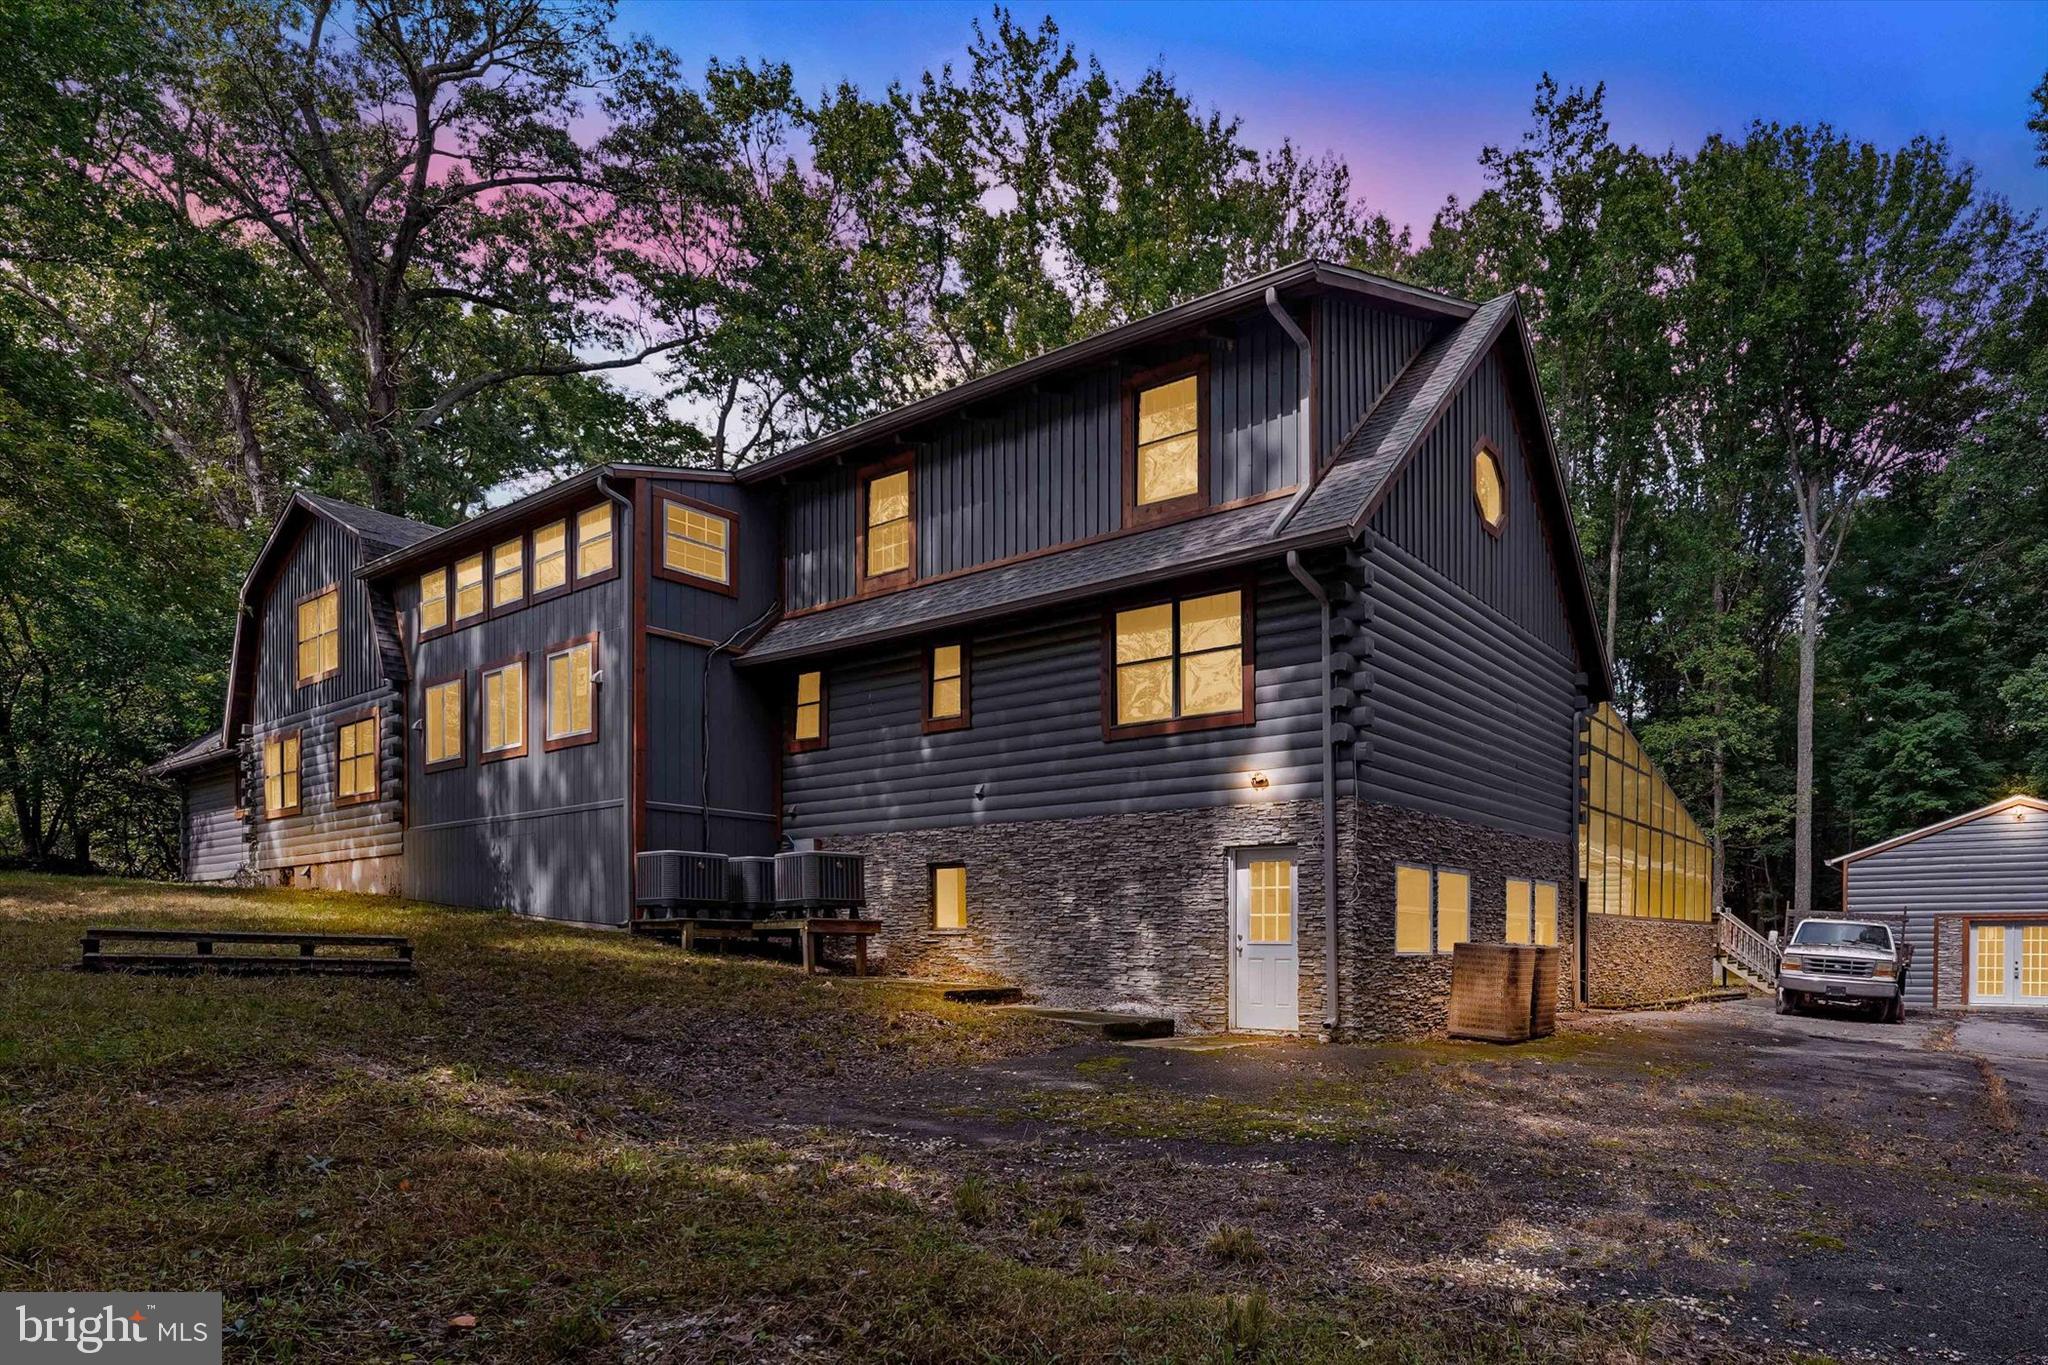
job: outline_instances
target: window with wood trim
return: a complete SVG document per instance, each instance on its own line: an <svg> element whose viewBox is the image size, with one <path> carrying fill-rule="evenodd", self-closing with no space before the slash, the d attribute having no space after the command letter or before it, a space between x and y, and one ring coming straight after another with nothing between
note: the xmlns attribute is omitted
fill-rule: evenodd
<svg viewBox="0 0 2048 1365"><path fill-rule="evenodd" d="M907 454L864 471L861 480L861 576L863 590L892 585L915 577L914 490L912 476L912 458Z"/></svg>
<svg viewBox="0 0 2048 1365"><path fill-rule="evenodd" d="M545 746L552 749L596 740L597 640L594 636L550 647L546 656L546 715Z"/></svg>
<svg viewBox="0 0 2048 1365"><path fill-rule="evenodd" d="M579 580L591 579L612 572L615 563L614 546L614 509L608 502L583 510L576 517L576 575Z"/></svg>
<svg viewBox="0 0 2048 1365"><path fill-rule="evenodd" d="M462 764L464 760L464 677L459 675L452 678L431 683L424 690L425 766L428 770Z"/></svg>
<svg viewBox="0 0 2048 1365"><path fill-rule="evenodd" d="M1496 537L1503 533L1507 514L1507 498L1505 474L1499 455L1489 443L1481 441L1473 452L1473 492L1475 507L1486 529Z"/></svg>
<svg viewBox="0 0 2048 1365"><path fill-rule="evenodd" d="M1404 864L1396 867L1395 952L1406 954L1428 954L1432 949L1432 874L1430 868Z"/></svg>
<svg viewBox="0 0 2048 1365"><path fill-rule="evenodd" d="M454 569L456 607L455 619L458 624L481 617L485 611L485 555L478 553L458 561Z"/></svg>
<svg viewBox="0 0 2048 1365"><path fill-rule="evenodd" d="M799 673L795 679L789 734L789 747L793 750L822 748L827 741L825 695L821 671L812 670Z"/></svg>
<svg viewBox="0 0 2048 1365"><path fill-rule="evenodd" d="M481 672L480 703L482 710L480 757L485 761L521 756L527 752L526 725L527 694L524 657L504 662Z"/></svg>
<svg viewBox="0 0 2048 1365"><path fill-rule="evenodd" d="M1243 723L1253 718L1251 667L1246 648L1249 633L1247 594L1239 588L1116 610L1111 624L1110 728L1114 731L1156 732L1164 728L1197 728L1202 725Z"/></svg>
<svg viewBox="0 0 2048 1365"><path fill-rule="evenodd" d="M339 636L338 615L339 587L331 586L298 602L296 609L296 674L298 684L302 686L330 677L338 671Z"/></svg>
<svg viewBox="0 0 2048 1365"><path fill-rule="evenodd" d="M933 928L943 931L965 930L968 926L966 867L959 864L938 864L931 868L932 881L931 894L933 910Z"/></svg>
<svg viewBox="0 0 2048 1365"><path fill-rule="evenodd" d="M1124 503L1126 523L1135 524L1171 518L1200 510L1207 502L1206 435L1207 359L1199 356L1136 375L1126 384L1124 404Z"/></svg>
<svg viewBox="0 0 2048 1365"><path fill-rule="evenodd" d="M531 594L536 599L566 587L568 575L568 522L556 521L535 528L532 535L532 571Z"/></svg>
<svg viewBox="0 0 2048 1365"><path fill-rule="evenodd" d="M423 574L419 581L419 602L417 624L417 635L423 637L445 629L449 622L448 581L448 569L444 566Z"/></svg>
<svg viewBox="0 0 2048 1365"><path fill-rule="evenodd" d="M493 610L501 610L525 600L525 544L522 536L494 545L491 551L491 597Z"/></svg>
<svg viewBox="0 0 2048 1365"><path fill-rule="evenodd" d="M343 723L337 728L337 760L336 801L339 805L373 800L378 794L377 716L374 712L369 716Z"/></svg>
<svg viewBox="0 0 2048 1365"><path fill-rule="evenodd" d="M1468 873L1439 868L1436 873L1436 945L1438 953L1450 953L1456 943L1470 941L1470 877Z"/></svg>
<svg viewBox="0 0 2048 1365"><path fill-rule="evenodd" d="M276 732L266 737L263 743L264 808L266 816L274 817L295 814L301 809L301 738L299 730Z"/></svg>
<svg viewBox="0 0 2048 1365"><path fill-rule="evenodd" d="M661 567L670 575L726 590L732 587L733 519L725 513L671 494L660 497L662 537Z"/></svg>
<svg viewBox="0 0 2048 1365"><path fill-rule="evenodd" d="M925 731L930 732L966 728L969 716L967 647L957 642L932 646L927 653L927 672L925 694Z"/></svg>

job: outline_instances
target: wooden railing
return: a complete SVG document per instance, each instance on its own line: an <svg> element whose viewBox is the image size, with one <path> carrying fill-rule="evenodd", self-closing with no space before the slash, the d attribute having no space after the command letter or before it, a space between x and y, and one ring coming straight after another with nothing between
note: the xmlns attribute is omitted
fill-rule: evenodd
<svg viewBox="0 0 2048 1365"><path fill-rule="evenodd" d="M1724 909L1717 912L1717 953L1763 985L1774 985L1777 979L1780 950L1771 940Z"/></svg>

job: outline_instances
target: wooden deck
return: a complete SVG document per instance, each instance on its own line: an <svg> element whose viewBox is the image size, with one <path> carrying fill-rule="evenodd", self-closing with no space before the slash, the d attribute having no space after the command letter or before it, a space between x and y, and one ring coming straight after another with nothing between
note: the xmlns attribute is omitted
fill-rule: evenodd
<svg viewBox="0 0 2048 1365"><path fill-rule="evenodd" d="M805 973L816 972L825 940L848 938L853 942L855 975L866 976L868 971L868 940L883 927L879 919L788 914L783 912L757 919L722 917L714 918L656 912L637 915L630 926L633 933L676 941L688 951L719 942L789 937L797 947Z"/></svg>
<svg viewBox="0 0 2048 1365"><path fill-rule="evenodd" d="M112 970L171 973L209 971L232 974L411 975L414 971L413 944L403 936L184 930L93 926L82 935L80 968L87 971ZM185 947L191 951L107 951L112 942ZM236 947L272 946L297 947L297 953L217 952L219 946ZM385 949L381 954L322 955L321 949Z"/></svg>

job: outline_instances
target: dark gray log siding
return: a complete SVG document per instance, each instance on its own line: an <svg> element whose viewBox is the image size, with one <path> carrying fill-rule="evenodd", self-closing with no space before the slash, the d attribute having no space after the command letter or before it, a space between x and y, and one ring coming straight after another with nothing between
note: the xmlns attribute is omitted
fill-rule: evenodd
<svg viewBox="0 0 2048 1365"><path fill-rule="evenodd" d="M231 880L247 866L247 847L244 824L237 816L236 768L230 763L194 773L185 786L185 844L182 869L185 879L196 882Z"/></svg>
<svg viewBox="0 0 2048 1365"><path fill-rule="evenodd" d="M779 733L776 701L753 680L738 677L729 651L712 658L709 679L712 722L708 802L702 778L707 647L652 635L647 644L645 847L706 849L733 854L772 854L776 841L774 795ZM663 480L651 486L731 510L738 519L737 597L654 576L649 584L648 625L721 643L760 620L778 599L778 505L771 490ZM661 553L658 522L651 553ZM708 836L702 817L706 804L711 810Z"/></svg>
<svg viewBox="0 0 2048 1365"><path fill-rule="evenodd" d="M358 541L350 532L321 516L306 515L307 526L262 600L256 642L258 651L251 723L263 728L316 709L364 696L388 680L373 624L369 590L354 574L359 565ZM297 685L296 608L298 600L331 584L338 588L338 674L304 687Z"/></svg>
<svg viewBox="0 0 2048 1365"><path fill-rule="evenodd" d="M1343 441L1409 361L1430 339L1435 323L1371 306L1344 296L1332 295L1323 299L1319 321L1320 450L1324 459L1331 459Z"/></svg>
<svg viewBox="0 0 2048 1365"><path fill-rule="evenodd" d="M1353 680L1362 745L1358 752L1358 777L1366 799L1540 837L1567 839L1573 833L1576 684L1572 662L1383 537L1369 531L1362 597L1362 637L1370 643Z"/></svg>
<svg viewBox="0 0 2048 1365"><path fill-rule="evenodd" d="M2010 812L1988 815L1847 864L1847 913L1853 917L1878 919L1902 927L1905 940L1913 945L1915 960L1908 977L1907 1004L1925 1009L1933 1006L1934 921L1944 915L2038 913L2048 918L2048 816L2029 811L2024 820L2015 820ZM1949 982L1943 981L1944 997L1957 995Z"/></svg>
<svg viewBox="0 0 2048 1365"><path fill-rule="evenodd" d="M991 416L949 420L914 447L919 575L929 577L1116 531L1122 526L1122 380L1133 367L1107 367L1073 376L1062 389L1017 397ZM1205 342L1210 360L1210 497L1216 503L1234 502L1288 488L1296 482L1300 354L1272 320L1261 314L1225 327L1226 336ZM792 612L847 598L856 591L857 469L864 462L849 459L846 464L793 475L787 484L786 607Z"/></svg>
<svg viewBox="0 0 2048 1365"><path fill-rule="evenodd" d="M510 908L521 913L580 922L622 923L627 915L622 822L626 805L625 772L632 730L623 682L632 668L626 614L628 573L430 639L416 645L410 690L414 715L423 715L423 684L461 671L465 678L465 761L461 767L424 773L424 730L410 730L407 765L412 795L406 844L405 889L409 897L450 904ZM550 645L599 631L598 742L551 751L545 750L545 652ZM480 761L479 671L522 652L528 663L527 755L486 764ZM411 627L418 589L416 578L409 578L396 593L400 616Z"/></svg>
<svg viewBox="0 0 2048 1365"><path fill-rule="evenodd" d="M784 757L785 833L800 837L1320 798L1320 651L1315 607L1294 582L1275 570L1265 573L1257 591L1254 621L1256 720L1248 726L1134 740L1104 741L1100 728L1103 608L1093 603L1047 618L988 626L969 636L972 725L964 730L928 735L921 733L923 645L893 646L825 661L829 743L826 748ZM1271 785L1261 793L1249 785L1253 772L1266 773Z"/></svg>
<svg viewBox="0 0 2048 1365"><path fill-rule="evenodd" d="M244 786L254 812L254 868L260 873L396 858L403 853L403 784L404 698L395 688L383 686L364 694L346 697L277 723L252 729L245 746ZM379 796L375 801L341 806L335 805L338 755L337 723L372 705L379 707ZM263 814L263 744L272 733L294 729L300 734L300 808L296 814L273 818ZM347 877L321 875L321 885L349 882ZM381 871L366 871L380 890L386 879Z"/></svg>
<svg viewBox="0 0 2048 1365"><path fill-rule="evenodd" d="M1571 554L1569 539L1546 525L1532 490L1529 466L1504 374L1498 348L1482 362L1373 517L1371 527L1559 653L1576 657L1553 552ZM1507 523L1498 537L1487 531L1474 505L1472 473L1473 449L1482 437L1490 439L1501 458L1506 484Z"/></svg>

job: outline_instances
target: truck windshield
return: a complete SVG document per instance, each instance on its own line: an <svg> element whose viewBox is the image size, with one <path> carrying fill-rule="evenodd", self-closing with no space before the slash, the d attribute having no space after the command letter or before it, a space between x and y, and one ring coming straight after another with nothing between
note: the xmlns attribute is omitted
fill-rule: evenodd
<svg viewBox="0 0 2048 1365"><path fill-rule="evenodd" d="M1875 925L1807 920L1798 926L1793 939L1795 945L1807 947L1853 946L1888 951L1893 947L1889 930L1881 925Z"/></svg>

